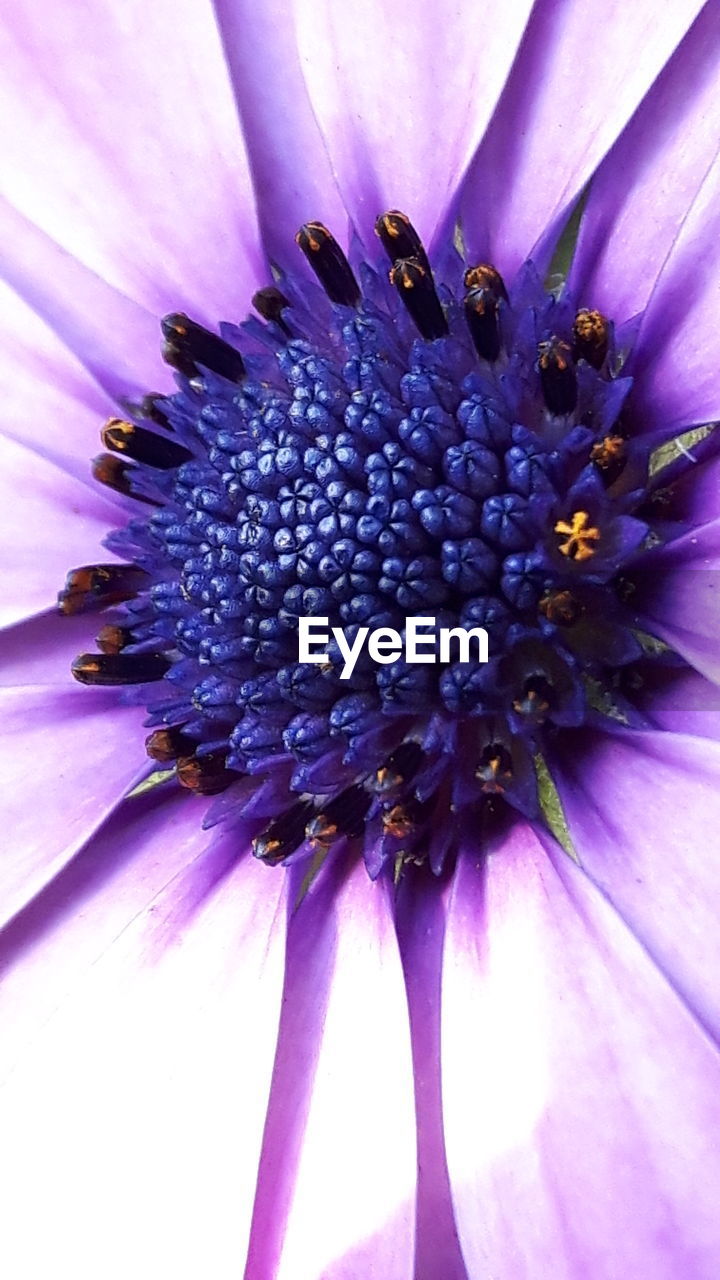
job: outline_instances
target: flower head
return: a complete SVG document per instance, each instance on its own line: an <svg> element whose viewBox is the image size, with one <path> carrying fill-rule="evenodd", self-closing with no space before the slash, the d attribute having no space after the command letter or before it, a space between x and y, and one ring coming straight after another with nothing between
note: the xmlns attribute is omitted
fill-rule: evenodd
<svg viewBox="0 0 720 1280"><path fill-rule="evenodd" d="M12 10L7 25L11 131L3 268L7 289L6 541L11 551L6 722L15 732L6 771L18 817L3 879L12 1025L7 1143L14 1156L9 1196L39 1200L53 1247L81 1274L164 1273L290 1277L447 1277L715 1273L720 1246L715 1221L718 1006L712 989L717 881L708 853L717 816L716 468L716 157L718 5L653 8L609 6L601 23L563 0L453 12L266 5L188 3L179 9L91 6L92 22ZM298 654L301 618L328 619L327 653L319 663ZM487 662L444 646L457 626L488 635ZM22 1237L30 1274L50 1269L44 1239ZM434 662L407 661L409 618L426 618L415 635ZM57 1174L74 1159L74 1221ZM362 651L366 635L382 628L392 653ZM132 1229L107 1259L121 1204ZM74 563L62 594L59 618L49 594ZM85 470L102 420L103 453Z"/></svg>

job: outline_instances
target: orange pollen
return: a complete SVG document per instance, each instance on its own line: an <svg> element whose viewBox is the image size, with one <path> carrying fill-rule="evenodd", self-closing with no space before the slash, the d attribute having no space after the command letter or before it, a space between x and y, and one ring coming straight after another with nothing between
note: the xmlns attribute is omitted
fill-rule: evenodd
<svg viewBox="0 0 720 1280"><path fill-rule="evenodd" d="M502 758L498 755L487 760L485 765L476 775L482 782L481 790L485 793L502 794L505 789L501 781L508 782L512 777L512 772L508 770L502 770ZM483 776L489 768L491 776Z"/></svg>
<svg viewBox="0 0 720 1280"><path fill-rule="evenodd" d="M576 601L569 590L549 591L539 602L539 609L549 621L571 624L576 619L578 612L578 606Z"/></svg>
<svg viewBox="0 0 720 1280"><path fill-rule="evenodd" d="M543 370L554 368L562 372L568 368L568 359L570 352L570 348L566 342L558 340L541 344L538 365Z"/></svg>
<svg viewBox="0 0 720 1280"><path fill-rule="evenodd" d="M398 238L400 234L400 228L389 214L383 217L383 226L388 235L394 238ZM410 222L406 215L396 212L393 217L400 220L407 226Z"/></svg>
<svg viewBox="0 0 720 1280"><path fill-rule="evenodd" d="M321 814L306 826L306 837L310 842L313 849L317 850L331 845L339 834L338 826Z"/></svg>
<svg viewBox="0 0 720 1280"><path fill-rule="evenodd" d="M602 468L608 467L613 462L623 457L625 450L625 441L621 435L609 435L593 446L589 459Z"/></svg>
<svg viewBox="0 0 720 1280"><path fill-rule="evenodd" d="M396 838L404 838L412 832L414 825L410 817L405 809L402 805L395 805L393 808L383 814L382 820L385 833Z"/></svg>
<svg viewBox="0 0 720 1280"><path fill-rule="evenodd" d="M565 540L559 544L559 549L562 554L571 559L581 562L591 558L595 552L595 544L600 541L601 535L599 529L590 525L588 512L579 511L572 514L569 522L561 520L554 525L554 532L565 536Z"/></svg>
<svg viewBox="0 0 720 1280"><path fill-rule="evenodd" d="M101 438L106 447L119 451L127 450L128 443L131 439L135 431L134 425L130 422L113 416L104 425L101 432Z"/></svg>
<svg viewBox="0 0 720 1280"><path fill-rule="evenodd" d="M387 790L395 788L401 785L403 781L402 775L396 772L392 772L385 765L377 770L376 775L376 783L379 788L383 790Z"/></svg>
<svg viewBox="0 0 720 1280"><path fill-rule="evenodd" d="M579 339L587 343L591 342L598 346L607 341L608 333L608 324L604 316L596 310L587 310L583 309L577 313L575 320L575 331Z"/></svg>
<svg viewBox="0 0 720 1280"><path fill-rule="evenodd" d="M413 270L417 273L417 277L421 278L426 275L426 271L424 267L420 262L414 261L412 271L404 261L392 267L389 273L389 279L392 284L397 285L399 281L403 288L410 290L415 287L416 280L413 277Z"/></svg>
<svg viewBox="0 0 720 1280"><path fill-rule="evenodd" d="M468 268L464 274L464 284L467 289L476 288L481 289L488 288L498 293L502 292L504 288L501 277L495 268L489 264L484 263Z"/></svg>
<svg viewBox="0 0 720 1280"><path fill-rule="evenodd" d="M523 700L519 699L513 702L514 710L519 714L530 711L534 714L540 714L544 715L549 709L549 704L546 699L541 699L537 691L533 689L529 689Z"/></svg>

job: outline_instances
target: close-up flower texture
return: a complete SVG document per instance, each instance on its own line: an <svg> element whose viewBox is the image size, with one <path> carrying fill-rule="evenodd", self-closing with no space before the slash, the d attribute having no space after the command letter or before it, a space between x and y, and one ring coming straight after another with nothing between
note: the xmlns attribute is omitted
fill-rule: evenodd
<svg viewBox="0 0 720 1280"><path fill-rule="evenodd" d="M343 5L337 0L62 0L53 6L2 0L0 312L3 589L0 608L4 852L0 864L1 1267L8 1280L196 1280L670 1280L720 1275L720 456L720 1L451 0Z"/></svg>

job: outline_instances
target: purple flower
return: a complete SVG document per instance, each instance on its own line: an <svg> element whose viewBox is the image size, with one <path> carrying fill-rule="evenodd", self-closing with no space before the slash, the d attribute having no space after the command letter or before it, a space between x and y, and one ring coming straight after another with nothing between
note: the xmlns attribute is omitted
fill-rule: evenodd
<svg viewBox="0 0 720 1280"><path fill-rule="evenodd" d="M608 4L601 10L564 0L457 6L199 1L21 7L8 0L3 63L2 345L3 773L8 846L2 861L3 1247L8 1275L246 1277L250 1280L439 1280L715 1276L718 1270L718 874L718 472L713 425L720 416L718 165L720 4ZM339 649L319 668L290 652L303 611L357 630L433 613L441 624L487 627L490 663L357 665L347 687L339 685ZM142 746L149 710L153 753L173 778L127 797L148 774ZM585 194L566 286L556 250ZM91 568L70 578L59 616L54 595L73 564ZM89 475L101 422L106 453Z"/></svg>

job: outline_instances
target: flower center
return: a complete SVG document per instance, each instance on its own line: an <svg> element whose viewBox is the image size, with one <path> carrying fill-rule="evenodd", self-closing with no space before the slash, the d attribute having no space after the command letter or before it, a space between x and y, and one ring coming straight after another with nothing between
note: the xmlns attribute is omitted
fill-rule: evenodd
<svg viewBox="0 0 720 1280"><path fill-rule="evenodd" d="M612 325L603 316L545 291L529 263L510 294L494 266L458 262L437 285L424 247L406 215L393 210L377 220L376 231L392 265L385 272L363 262L356 273L328 229L316 221L302 227L296 240L322 287L287 278L255 295L256 318L213 334L180 313L163 320L164 357L177 373L177 392L151 396L103 428L104 453L94 463L95 478L137 501L139 514L106 542L123 563L84 567L71 573L60 601L63 612L113 608L98 637L98 653L79 656L72 671L83 684L139 685L153 728L146 751L185 787L206 796L223 791L223 810L255 824L255 855L271 864L326 853L344 839L362 842L370 874L425 858L436 872L489 806L508 804L539 821L542 808L538 765L553 734L597 717L599 701L618 685L614 673L643 653L617 583L625 563L651 535L649 524L634 515L652 493L648 450L629 438L625 411L632 380L620 376ZM321 619L329 637L322 661L300 660L300 619ZM457 629L487 632L488 661L462 648ZM400 638L402 652L370 652L363 640L381 629ZM424 657L409 660L409 617Z"/></svg>

